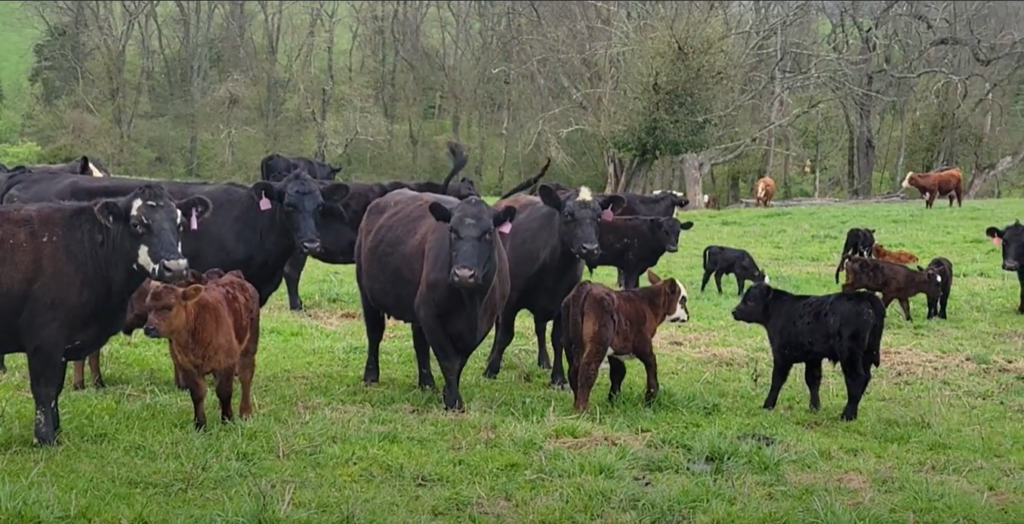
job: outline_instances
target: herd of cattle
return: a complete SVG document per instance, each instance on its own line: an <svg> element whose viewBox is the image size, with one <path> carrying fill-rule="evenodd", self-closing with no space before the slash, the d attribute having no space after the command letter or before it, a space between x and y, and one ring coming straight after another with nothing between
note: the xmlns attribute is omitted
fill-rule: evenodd
<svg viewBox="0 0 1024 524"><path fill-rule="evenodd" d="M85 388L84 363L88 359L93 385L103 387L98 351L113 335L142 329L147 336L167 339L177 387L190 390L197 428L205 426L206 375L214 374L223 420L230 420L234 376L242 383L241 417L251 414L250 390L258 344L260 309L284 279L291 310L302 309L297 285L308 256L332 264L355 264L368 346L363 382L379 381L379 350L387 316L410 324L421 387L435 387L429 356L432 349L444 378L443 403L449 410L463 407L459 384L467 360L493 327L496 333L483 375L493 379L514 336L514 318L525 309L533 315L538 344L537 365L551 369L552 385L570 384L578 411L586 408L599 365L607 359L612 381L610 397L618 393L626 370L620 359L636 356L648 371L647 399L659 389L652 339L662 321L687 321L687 292L680 282L650 272L664 253L677 251L679 233L694 226L673 216L690 202L678 192L599 194L587 188L540 182L550 164L490 205L480 198L471 178L457 177L468 161L462 146L451 142L452 169L442 182L341 183L334 180L341 169L313 160L270 155L260 163L260 180L253 184L166 181L113 177L100 163L86 157L61 165L0 167L0 243L6 251L0 265L0 372L4 353L26 353L35 412L35 439L42 444L53 444L60 426L59 396L64 386L67 360L74 363L73 388ZM775 362L770 393L763 407L771 409L793 363L806 363L812 409L817 409L822 359L841 362L849 394L843 419L854 419L873 364L877 366L886 306L897 299L909 320L909 296L926 293L930 317L944 318L953 274L949 261L938 257L926 269L905 267L900 255L875 243L872 229L851 229L838 267L848 274L842 293L817 297L794 295L769 287L769 279L747 251L723 246L705 248L702 292L712 274L720 293L722 275L735 274L742 300L732 313L736 320L761 324L767 328ZM1018 222L1004 229L989 228L987 235L1003 242L1004 269L1019 272L1024 310L1024 226ZM928 199L959 191L960 184L946 184L945 171L906 177ZM622 291L583 280L583 267L616 266ZM769 206L775 183L763 176L754 192L760 205ZM550 321L553 362L545 348ZM644 272L652 285L638 286ZM568 381L563 366L563 352L569 363ZM744 281L756 283L744 293Z"/></svg>

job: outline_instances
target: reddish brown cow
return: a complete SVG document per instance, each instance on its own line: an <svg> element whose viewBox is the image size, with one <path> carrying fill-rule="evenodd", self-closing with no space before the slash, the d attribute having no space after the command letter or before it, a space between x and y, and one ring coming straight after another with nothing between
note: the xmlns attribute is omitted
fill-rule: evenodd
<svg viewBox="0 0 1024 524"><path fill-rule="evenodd" d="M715 199L712 195L708 194L703 194L703 198L706 209L717 209L717 204Z"/></svg>
<svg viewBox="0 0 1024 524"><path fill-rule="evenodd" d="M846 264L846 281L842 286L842 291L847 294L862 289L869 291L882 293L882 304L887 309L893 300L898 300L907 320L911 322L909 298L924 292L930 302L938 300L942 293L942 278L937 269L929 267L927 270L918 266L917 271L902 265L864 257L850 257Z"/></svg>
<svg viewBox="0 0 1024 524"><path fill-rule="evenodd" d="M776 188L774 180L767 175L766 175L759 179L758 179L755 185L755 192L756 206L769 207L770 203L776 192Z"/></svg>
<svg viewBox="0 0 1024 524"><path fill-rule="evenodd" d="M580 413L588 408L590 393L603 360L608 357L611 382L609 401L619 393L625 374L623 359L635 357L643 363L647 372L647 385L645 400L650 403L658 391L657 367L652 341L657 329L664 321L681 322L688 320L686 289L674 279L661 280L653 271L648 270L647 275L651 285L637 289L616 291L597 283L586 281L579 283L562 303L561 314L566 325L562 341L570 363L569 381L575 397L574 408Z"/></svg>
<svg viewBox="0 0 1024 524"><path fill-rule="evenodd" d="M898 264L913 264L918 262L918 257L909 251L903 250L889 250L879 243L875 243L872 247L872 255L875 259Z"/></svg>
<svg viewBox="0 0 1024 524"><path fill-rule="evenodd" d="M206 388L205 375L216 375L216 393L220 403L222 421L230 421L233 417L231 402L234 378L237 372L241 386L240 416L244 419L251 415L251 384L254 372L259 333L259 294L236 269L219 278L208 281L206 285L196 284L183 288L168 284L156 284L145 301L144 307L149 314L143 333L152 338L167 338L170 342L172 361L191 394L194 408L194 425L197 430L206 426L205 404Z"/></svg>
<svg viewBox="0 0 1024 524"><path fill-rule="evenodd" d="M908 172L902 184L903 188L915 187L926 200L926 209L931 208L936 197L948 196L951 208L955 197L959 208L962 207L962 173L958 167L948 167L926 173L920 173Z"/></svg>

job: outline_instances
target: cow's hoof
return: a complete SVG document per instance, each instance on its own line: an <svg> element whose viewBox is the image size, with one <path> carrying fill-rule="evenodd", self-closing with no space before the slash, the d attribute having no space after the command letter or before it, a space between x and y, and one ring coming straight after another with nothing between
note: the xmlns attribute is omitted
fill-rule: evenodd
<svg viewBox="0 0 1024 524"><path fill-rule="evenodd" d="M84 390L85 386L84 382L77 382L73 383L73 390Z"/></svg>
<svg viewBox="0 0 1024 524"><path fill-rule="evenodd" d="M93 387L98 388L104 388L106 387L105 383L102 379L98 379L93 381Z"/></svg>

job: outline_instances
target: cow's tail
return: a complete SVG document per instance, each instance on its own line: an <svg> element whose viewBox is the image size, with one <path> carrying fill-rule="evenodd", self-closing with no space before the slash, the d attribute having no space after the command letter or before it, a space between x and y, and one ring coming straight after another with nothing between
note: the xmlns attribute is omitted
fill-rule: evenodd
<svg viewBox="0 0 1024 524"><path fill-rule="evenodd" d="M269 163L280 155L276 153L271 153L262 159L260 163L260 172L261 180L266 181L270 181L271 174L269 168Z"/></svg>
<svg viewBox="0 0 1024 524"><path fill-rule="evenodd" d="M873 364L876 368L880 367L880 349L886 314L886 309L879 298L872 293L869 298L873 314L873 323L869 334L868 343L866 348L867 352L866 357L870 358L870 364Z"/></svg>
<svg viewBox="0 0 1024 524"><path fill-rule="evenodd" d="M449 186L451 181L466 165L468 161L468 157L465 151L465 146L458 142L450 140L447 144L448 152L452 159L452 169L446 177L443 182L441 190L441 195L447 195Z"/></svg>
<svg viewBox="0 0 1024 524"><path fill-rule="evenodd" d="M708 262L709 252L711 246L707 246L703 252L702 257L702 268L706 270L708 266Z"/></svg>
<svg viewBox="0 0 1024 524"><path fill-rule="evenodd" d="M835 283L838 284L839 282L839 274L842 269L844 264L848 258L848 252L844 249L839 262L836 269L835 274Z"/></svg>
<svg viewBox="0 0 1024 524"><path fill-rule="evenodd" d="M544 177L551 163L551 158L549 157L539 173L521 183L501 196L500 199L505 199L515 194L530 188L539 183L540 179Z"/></svg>

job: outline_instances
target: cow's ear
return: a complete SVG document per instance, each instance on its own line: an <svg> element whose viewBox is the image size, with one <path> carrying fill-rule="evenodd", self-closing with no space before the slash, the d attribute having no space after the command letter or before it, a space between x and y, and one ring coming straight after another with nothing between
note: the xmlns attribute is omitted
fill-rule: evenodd
<svg viewBox="0 0 1024 524"><path fill-rule="evenodd" d="M125 220L126 214L124 209L119 202L111 200L104 200L94 204L94 211L101 222L108 227L113 227L116 222Z"/></svg>
<svg viewBox="0 0 1024 524"><path fill-rule="evenodd" d="M663 280L652 270L648 268L647 273L648 279L651 285L656 285Z"/></svg>
<svg viewBox="0 0 1024 524"><path fill-rule="evenodd" d="M341 166L337 167L329 166L329 168L328 175L331 180L335 179L338 173L342 172L344 168Z"/></svg>
<svg viewBox="0 0 1024 524"><path fill-rule="evenodd" d="M197 222L201 221L209 215L212 210L212 203L206 196L197 195L174 203L181 212L183 217L189 220L193 217L193 212Z"/></svg>
<svg viewBox="0 0 1024 524"><path fill-rule="evenodd" d="M682 222L680 225L680 229L683 230L689 230L693 227L694 223L691 221L685 221L687 222Z"/></svg>
<svg viewBox="0 0 1024 524"><path fill-rule="evenodd" d="M613 214L618 214L625 206L626 202L623 196L616 194L608 195L601 198L600 203L601 210L610 209Z"/></svg>
<svg viewBox="0 0 1024 524"><path fill-rule="evenodd" d="M506 206L494 213L492 221L495 228L498 228L507 222L511 224L517 214L517 208L513 206Z"/></svg>
<svg viewBox="0 0 1024 524"><path fill-rule="evenodd" d="M79 174L82 175L91 175L90 163L88 157L83 155L80 159Z"/></svg>
<svg viewBox="0 0 1024 524"><path fill-rule="evenodd" d="M347 197L350 191L350 186L343 183L332 183L321 188L321 193L325 201L336 203L339 203Z"/></svg>
<svg viewBox="0 0 1024 524"><path fill-rule="evenodd" d="M204 286L197 284L189 286L181 291L181 299L184 303L188 304L194 302L202 295L204 291Z"/></svg>
<svg viewBox="0 0 1024 524"><path fill-rule="evenodd" d="M1004 232L996 227L990 227L986 229L986 235L991 238L1002 238Z"/></svg>
<svg viewBox="0 0 1024 524"><path fill-rule="evenodd" d="M257 201L261 201L264 197L272 201L280 203L283 199L283 193L272 183L264 181L259 181L251 186L252 194Z"/></svg>
<svg viewBox="0 0 1024 524"><path fill-rule="evenodd" d="M561 212L564 204L561 198L553 187L547 184L540 184L537 194L545 205L554 209L557 211Z"/></svg>
<svg viewBox="0 0 1024 524"><path fill-rule="evenodd" d="M449 223L452 217L450 209L438 202L431 202L427 208L436 221L445 223Z"/></svg>
<svg viewBox="0 0 1024 524"><path fill-rule="evenodd" d="M875 233L875 229L867 229L867 231L873 235Z"/></svg>
<svg viewBox="0 0 1024 524"><path fill-rule="evenodd" d="M924 268L919 265L917 265L917 270L921 272L926 272L925 268Z"/></svg>

